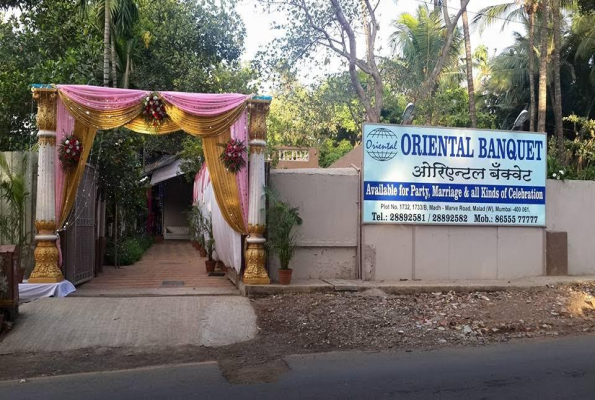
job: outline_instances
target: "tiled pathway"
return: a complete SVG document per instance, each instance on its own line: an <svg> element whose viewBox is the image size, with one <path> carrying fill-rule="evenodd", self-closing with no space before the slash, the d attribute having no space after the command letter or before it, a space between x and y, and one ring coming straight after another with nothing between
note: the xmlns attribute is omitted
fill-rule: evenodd
<svg viewBox="0 0 595 400"><path fill-rule="evenodd" d="M133 265L121 267L119 270L112 266L103 266L103 272L91 281L80 286L79 289L80 293L89 292L112 291L122 289L138 290L143 289L168 289L177 290L193 288L235 289L234 285L224 276L208 276L205 267L205 258L201 258L198 251L187 241L166 241L161 243L155 243L145 254L141 260Z"/></svg>

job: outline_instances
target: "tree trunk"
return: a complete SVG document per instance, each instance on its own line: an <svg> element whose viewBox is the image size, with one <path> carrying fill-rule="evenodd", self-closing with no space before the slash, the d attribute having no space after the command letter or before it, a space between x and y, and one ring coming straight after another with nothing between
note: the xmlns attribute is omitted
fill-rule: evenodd
<svg viewBox="0 0 595 400"><path fill-rule="evenodd" d="M466 61L467 81L467 85L469 101L469 110L471 122L471 126L476 129L477 125L477 118L475 102L474 84L473 77L472 57L471 50L469 27L467 13L466 8L467 7L463 8L462 18L464 34L465 44ZM462 5L464 0L461 0Z"/></svg>
<svg viewBox="0 0 595 400"><path fill-rule="evenodd" d="M374 9L368 0L364 0L365 7L368 11L370 19L369 32L366 39L368 62L364 62L358 59L356 45L357 39L354 31L346 17L340 4L339 0L330 0L338 21L346 35L347 43L344 47L344 52L333 47L332 41L329 46L348 60L350 78L356 93L361 102L366 112L366 121L375 123L380 121L380 116L383 103L383 85L381 76L378 68L375 62L374 50L375 42L378 26L374 13ZM374 85L374 102L362 86L356 69L357 67L373 79Z"/></svg>
<svg viewBox="0 0 595 400"><path fill-rule="evenodd" d="M124 74L122 87L124 88L128 88L129 86L130 65L130 57L132 46L132 40L129 40L126 45L126 65Z"/></svg>
<svg viewBox="0 0 595 400"><path fill-rule="evenodd" d="M549 13L548 0L544 0L542 4L541 37L540 56L539 83L538 114L538 119L537 132L545 132L547 101L547 83L548 43L548 29Z"/></svg>
<svg viewBox="0 0 595 400"><path fill-rule="evenodd" d="M534 41L535 15L535 11L531 3L529 13L529 61L528 70L529 74L530 96L529 116L530 124L529 131L534 133L535 129L536 104L535 93L535 82L534 78L535 73L534 66L535 62Z"/></svg>
<svg viewBox="0 0 595 400"><path fill-rule="evenodd" d="M117 70L117 63L115 45L115 39L113 34L112 33L111 42L111 52L112 74L112 85L114 88L118 87Z"/></svg>
<svg viewBox="0 0 595 400"><path fill-rule="evenodd" d="M109 82L110 71L109 67L110 61L110 15L109 11L110 7L109 4L109 0L104 0L104 37L104 47L103 80L103 85L108 88Z"/></svg>
<svg viewBox="0 0 595 400"><path fill-rule="evenodd" d="M554 96L553 101L555 120L555 132L557 140L560 162L565 163L564 137L563 126L562 99L560 76L560 58L561 42L560 11L560 0L553 0L552 4L554 43L553 54L554 84Z"/></svg>

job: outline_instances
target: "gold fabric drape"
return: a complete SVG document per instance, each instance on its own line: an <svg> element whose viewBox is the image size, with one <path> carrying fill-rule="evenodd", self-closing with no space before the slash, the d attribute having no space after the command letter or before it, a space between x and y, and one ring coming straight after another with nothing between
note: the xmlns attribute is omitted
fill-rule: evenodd
<svg viewBox="0 0 595 400"><path fill-rule="evenodd" d="M79 185L84 172L85 166L88 159L97 130L93 127L89 127L80 121L75 119L74 130L74 135L81 140L83 147L83 151L76 168L68 171L65 177L65 184L62 201L62 211L58 227L62 228L66 222L73 207L74 206Z"/></svg>
<svg viewBox="0 0 595 400"><path fill-rule="evenodd" d="M160 135L182 130L192 135L203 137L203 148L217 202L227 223L238 233L247 234L247 230L242 217L242 210L239 191L235 175L227 170L219 158L222 148L218 145L225 143L231 139L231 133L230 128L237 120L245 109L245 103L227 112L214 116L195 116L184 111L162 99L170 119L162 124L157 131L152 127L147 125L141 114L143 107L142 103L124 109L112 111L98 111L72 101L64 92L59 91L59 95L70 112L75 119L75 134L83 143L83 153L75 171L67 175L65 181L65 188L60 226L65 222L73 207L81 177L97 130L111 129L123 126L135 132Z"/></svg>

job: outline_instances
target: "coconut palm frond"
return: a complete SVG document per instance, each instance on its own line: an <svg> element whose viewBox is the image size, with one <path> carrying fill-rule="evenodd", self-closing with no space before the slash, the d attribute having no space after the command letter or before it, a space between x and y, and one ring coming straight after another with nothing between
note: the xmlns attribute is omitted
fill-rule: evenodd
<svg viewBox="0 0 595 400"><path fill-rule="evenodd" d="M486 7L479 11L472 20L472 24L479 24L480 32L483 32L486 28L495 24L496 23L504 22L503 27L513 19L509 19L510 13L519 7L519 4L515 2L509 2L502 4Z"/></svg>

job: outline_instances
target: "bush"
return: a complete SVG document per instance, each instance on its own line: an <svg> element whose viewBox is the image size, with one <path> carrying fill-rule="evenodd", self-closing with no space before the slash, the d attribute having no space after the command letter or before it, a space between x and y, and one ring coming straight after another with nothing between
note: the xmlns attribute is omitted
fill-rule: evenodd
<svg viewBox="0 0 595 400"><path fill-rule="evenodd" d="M122 238L118 245L118 264L122 266L133 264L141 259L145 251L150 248L153 242L153 238L146 236L134 237ZM115 247L113 242L110 242L106 248L105 261L107 265L115 265Z"/></svg>

